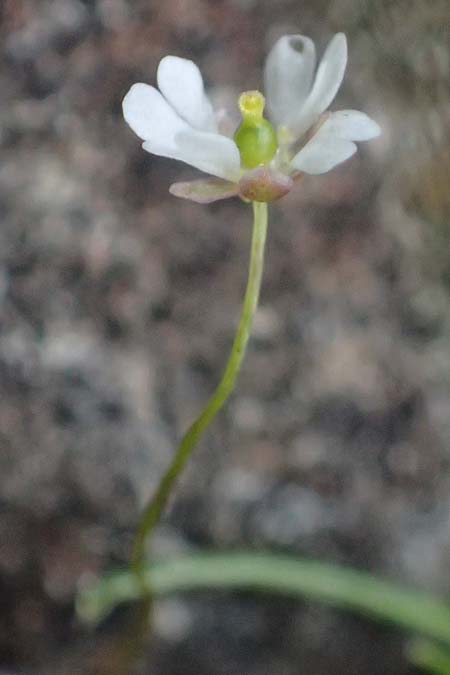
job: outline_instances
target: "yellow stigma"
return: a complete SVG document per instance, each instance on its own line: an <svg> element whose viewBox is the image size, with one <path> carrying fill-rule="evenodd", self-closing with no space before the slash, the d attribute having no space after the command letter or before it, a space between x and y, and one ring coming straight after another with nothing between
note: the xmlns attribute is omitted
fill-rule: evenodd
<svg viewBox="0 0 450 675"><path fill-rule="evenodd" d="M265 104L265 97L258 91L248 91L241 94L238 102L242 117L242 122L235 134L234 138L240 152L242 166L247 169L252 169L262 165L268 165L273 158L277 150L278 145L275 131L269 121L264 119L263 115Z"/></svg>
<svg viewBox="0 0 450 675"><path fill-rule="evenodd" d="M238 103L244 121L251 122L256 122L263 119L263 113L265 105L265 98L259 91L256 90L244 92L240 95Z"/></svg>

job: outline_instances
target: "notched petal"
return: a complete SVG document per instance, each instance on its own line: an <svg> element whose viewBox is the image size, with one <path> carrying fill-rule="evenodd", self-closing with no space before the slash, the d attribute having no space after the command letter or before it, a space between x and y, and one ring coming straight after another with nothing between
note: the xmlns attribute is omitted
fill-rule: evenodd
<svg viewBox="0 0 450 675"><path fill-rule="evenodd" d="M352 141L366 141L378 137L381 133L381 128L376 122L363 112L352 110L340 110L340 111L329 113L327 118L323 124L321 131L337 137Z"/></svg>
<svg viewBox="0 0 450 675"><path fill-rule="evenodd" d="M313 86L304 104L298 111L296 118L292 124L292 128L298 137L305 133L308 129L328 107L335 97L343 79L347 61L347 44L345 35L342 33L337 33L331 40L324 54L316 74Z"/></svg>
<svg viewBox="0 0 450 675"><path fill-rule="evenodd" d="M233 197L238 195L238 185L234 183L218 179L200 179L198 180L175 183L170 186L169 190L172 195L202 204L208 204L216 201Z"/></svg>
<svg viewBox="0 0 450 675"><path fill-rule="evenodd" d="M300 35L288 35L280 38L271 50L266 61L264 75L268 111L271 121L278 126L290 126L291 121L296 117L297 110L301 108L311 88L316 59L314 43L307 37Z"/></svg>
<svg viewBox="0 0 450 675"><path fill-rule="evenodd" d="M297 154L292 161L292 166L299 171L314 175L322 174L327 172L351 157L356 152L357 147L353 142L337 137L332 136L321 129Z"/></svg>
<svg viewBox="0 0 450 675"><path fill-rule="evenodd" d="M192 126L200 131L216 132L217 128L211 103L205 92L202 76L198 67L192 61L174 56L166 56L161 60L158 68L157 77L159 89L170 104L181 117Z"/></svg>
<svg viewBox="0 0 450 675"><path fill-rule="evenodd" d="M246 173L239 182L239 195L243 198L247 200L259 202L271 202L279 199L284 196L292 189L294 182L291 177L266 167L260 167L252 171Z"/></svg>

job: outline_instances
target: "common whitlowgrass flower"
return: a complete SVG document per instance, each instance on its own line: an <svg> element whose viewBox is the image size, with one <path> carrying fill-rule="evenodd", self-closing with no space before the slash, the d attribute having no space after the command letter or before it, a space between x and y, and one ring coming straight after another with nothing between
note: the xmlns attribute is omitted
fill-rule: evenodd
<svg viewBox="0 0 450 675"><path fill-rule="evenodd" d="M342 82L347 62L347 42L344 34L338 33L331 40L316 71L315 45L310 38L300 35L288 35L280 38L269 53L264 70L265 97L258 91L246 91L238 98L243 121L232 138L221 132L217 116L205 91L201 72L192 61L173 56L165 56L160 62L157 73L158 88L142 83L134 84L123 100L124 117L132 129L143 141L143 148L153 154L180 160L214 177L174 184L169 188L172 194L202 203L206 203L237 195L252 201L267 202L279 198L290 191L302 174L324 174L350 157L358 150L354 141L365 141L380 135L379 125L364 113L354 110L326 111L334 99ZM266 106L268 119L262 115Z"/></svg>

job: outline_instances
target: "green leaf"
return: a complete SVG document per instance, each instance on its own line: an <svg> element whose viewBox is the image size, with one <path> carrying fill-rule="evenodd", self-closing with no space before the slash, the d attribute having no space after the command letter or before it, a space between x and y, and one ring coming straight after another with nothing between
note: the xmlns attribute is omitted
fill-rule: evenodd
<svg viewBox="0 0 450 675"><path fill-rule="evenodd" d="M432 596L422 592L402 587L393 582L377 578L367 573L315 561L277 555L249 553L203 554L159 562L149 567L146 573L154 593L160 595L203 589L214 590L250 590L315 600L337 607L350 610L371 618L392 623L409 631L450 644L450 607ZM97 622L110 612L112 608L120 602L133 600L139 596L139 590L134 577L126 570L104 578L83 590L78 598L77 609L82 620Z"/></svg>
<svg viewBox="0 0 450 675"><path fill-rule="evenodd" d="M435 675L450 675L450 652L448 648L444 648L439 645L424 639L416 639L410 646L408 650L408 656L410 661L415 665Z"/></svg>

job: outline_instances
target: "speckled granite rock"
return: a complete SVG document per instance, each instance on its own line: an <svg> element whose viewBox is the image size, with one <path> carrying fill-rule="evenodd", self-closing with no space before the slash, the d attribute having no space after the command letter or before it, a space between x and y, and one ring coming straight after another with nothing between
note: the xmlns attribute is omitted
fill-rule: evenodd
<svg viewBox="0 0 450 675"><path fill-rule="evenodd" d="M280 2L149 0L4 0L0 8L1 91L0 122L0 340L0 665L53 675L103 669L121 623L90 637L74 622L73 595L79 576L125 563L139 509L168 461L178 437L215 386L229 348L245 282L250 226L250 210L237 201L204 207L183 203L168 195L169 183L193 177L189 168L144 154L121 120L120 99L133 81L153 81L157 60L168 52L198 61L217 101L233 101L237 92L260 85L260 66L270 43L281 33L298 28L323 46L332 32L345 29L350 41L350 66L338 103L369 111L383 126L385 136L331 175L308 180L272 210L264 286L251 349L235 397L200 447L155 544L161 553L188 547L249 547L290 551L355 565L448 593L450 503L448 474L449 324L447 193L430 175L445 176L448 91L441 83L449 57L448 42L429 28L449 25L448 3L408 3L408 12L380 3L370 11L349 2ZM155 642L141 672L207 675L290 675L295 673L383 675L408 673L397 633L324 608L268 598L203 596L160 601Z"/></svg>

